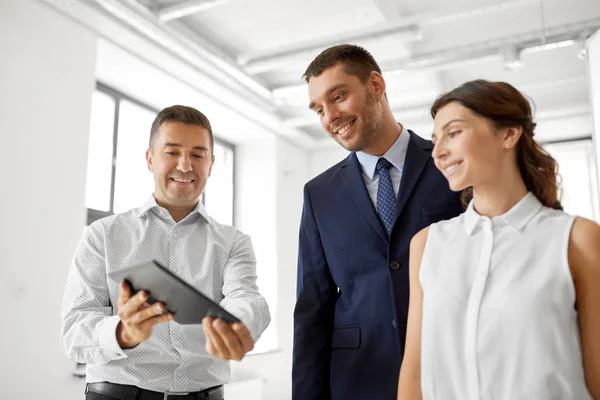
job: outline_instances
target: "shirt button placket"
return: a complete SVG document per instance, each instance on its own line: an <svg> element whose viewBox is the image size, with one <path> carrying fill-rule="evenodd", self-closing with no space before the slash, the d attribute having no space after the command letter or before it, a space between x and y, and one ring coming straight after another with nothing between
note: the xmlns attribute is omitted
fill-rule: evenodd
<svg viewBox="0 0 600 400"><path fill-rule="evenodd" d="M180 339L184 339L181 336L181 332L178 324L174 324L171 320L169 323L169 330L168 330L172 345L179 357L179 364L173 371L171 387L180 387L182 384L182 379L180 371L182 367L181 363L182 343ZM181 236L180 232L182 228L181 224L177 223L172 226L170 234L169 243L170 262L169 269L176 274L178 274L178 268L181 264L181 251L180 246L182 246L181 240L176 240Z"/></svg>
<svg viewBox="0 0 600 400"><path fill-rule="evenodd" d="M480 399L478 370L477 351L478 328L479 322L479 314L490 266L493 247L493 233L490 219L483 219L483 232L484 238L480 258L468 303L468 313L466 319L466 334L465 339L467 379L467 383L469 395L469 400L476 400Z"/></svg>

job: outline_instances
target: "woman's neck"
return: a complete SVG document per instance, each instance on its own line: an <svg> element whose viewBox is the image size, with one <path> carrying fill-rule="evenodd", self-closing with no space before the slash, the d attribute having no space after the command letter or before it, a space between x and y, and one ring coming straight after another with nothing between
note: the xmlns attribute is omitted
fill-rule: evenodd
<svg viewBox="0 0 600 400"><path fill-rule="evenodd" d="M473 203L475 211L479 214L491 218L505 214L521 200L529 192L518 170L515 173L511 173L496 177L494 181L478 185L473 187Z"/></svg>

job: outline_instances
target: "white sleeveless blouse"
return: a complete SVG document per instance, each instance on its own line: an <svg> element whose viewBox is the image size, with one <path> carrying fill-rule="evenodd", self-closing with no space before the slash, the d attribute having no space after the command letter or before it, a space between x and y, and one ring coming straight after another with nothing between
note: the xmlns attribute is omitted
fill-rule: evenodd
<svg viewBox="0 0 600 400"><path fill-rule="evenodd" d="M568 245L571 227L576 217L546 207L530 192L506 214L492 219L478 215L471 204L465 212L456 218L431 225L421 265L420 282L423 289L423 304L421 366L423 400L587 400L592 399L585 385L574 286L568 263Z"/></svg>

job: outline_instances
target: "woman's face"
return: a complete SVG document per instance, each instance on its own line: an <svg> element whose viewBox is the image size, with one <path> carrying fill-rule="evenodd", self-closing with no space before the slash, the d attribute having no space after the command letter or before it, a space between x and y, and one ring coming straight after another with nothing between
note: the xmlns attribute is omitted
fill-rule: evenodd
<svg viewBox="0 0 600 400"><path fill-rule="evenodd" d="M432 139L435 145L432 154L436 167L444 174L452 191L460 191L469 187L473 187L493 181L506 165L507 157L512 147L507 149L507 135L500 130L495 129L491 121L475 113L458 102L451 102L440 109L435 116Z"/></svg>

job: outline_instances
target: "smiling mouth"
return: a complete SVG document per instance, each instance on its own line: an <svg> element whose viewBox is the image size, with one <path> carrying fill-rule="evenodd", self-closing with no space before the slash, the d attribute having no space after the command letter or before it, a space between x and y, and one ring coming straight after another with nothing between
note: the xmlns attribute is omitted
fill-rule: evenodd
<svg viewBox="0 0 600 400"><path fill-rule="evenodd" d="M342 136L353 126L356 120L355 119L345 124L339 128L338 128L333 132L336 134Z"/></svg>
<svg viewBox="0 0 600 400"><path fill-rule="evenodd" d="M170 178L170 180L179 183L192 183L196 180L192 179L176 178Z"/></svg>
<svg viewBox="0 0 600 400"><path fill-rule="evenodd" d="M448 175L452 174L456 169L458 166L462 164L462 161L458 161L458 162L453 163L443 169L445 174Z"/></svg>

